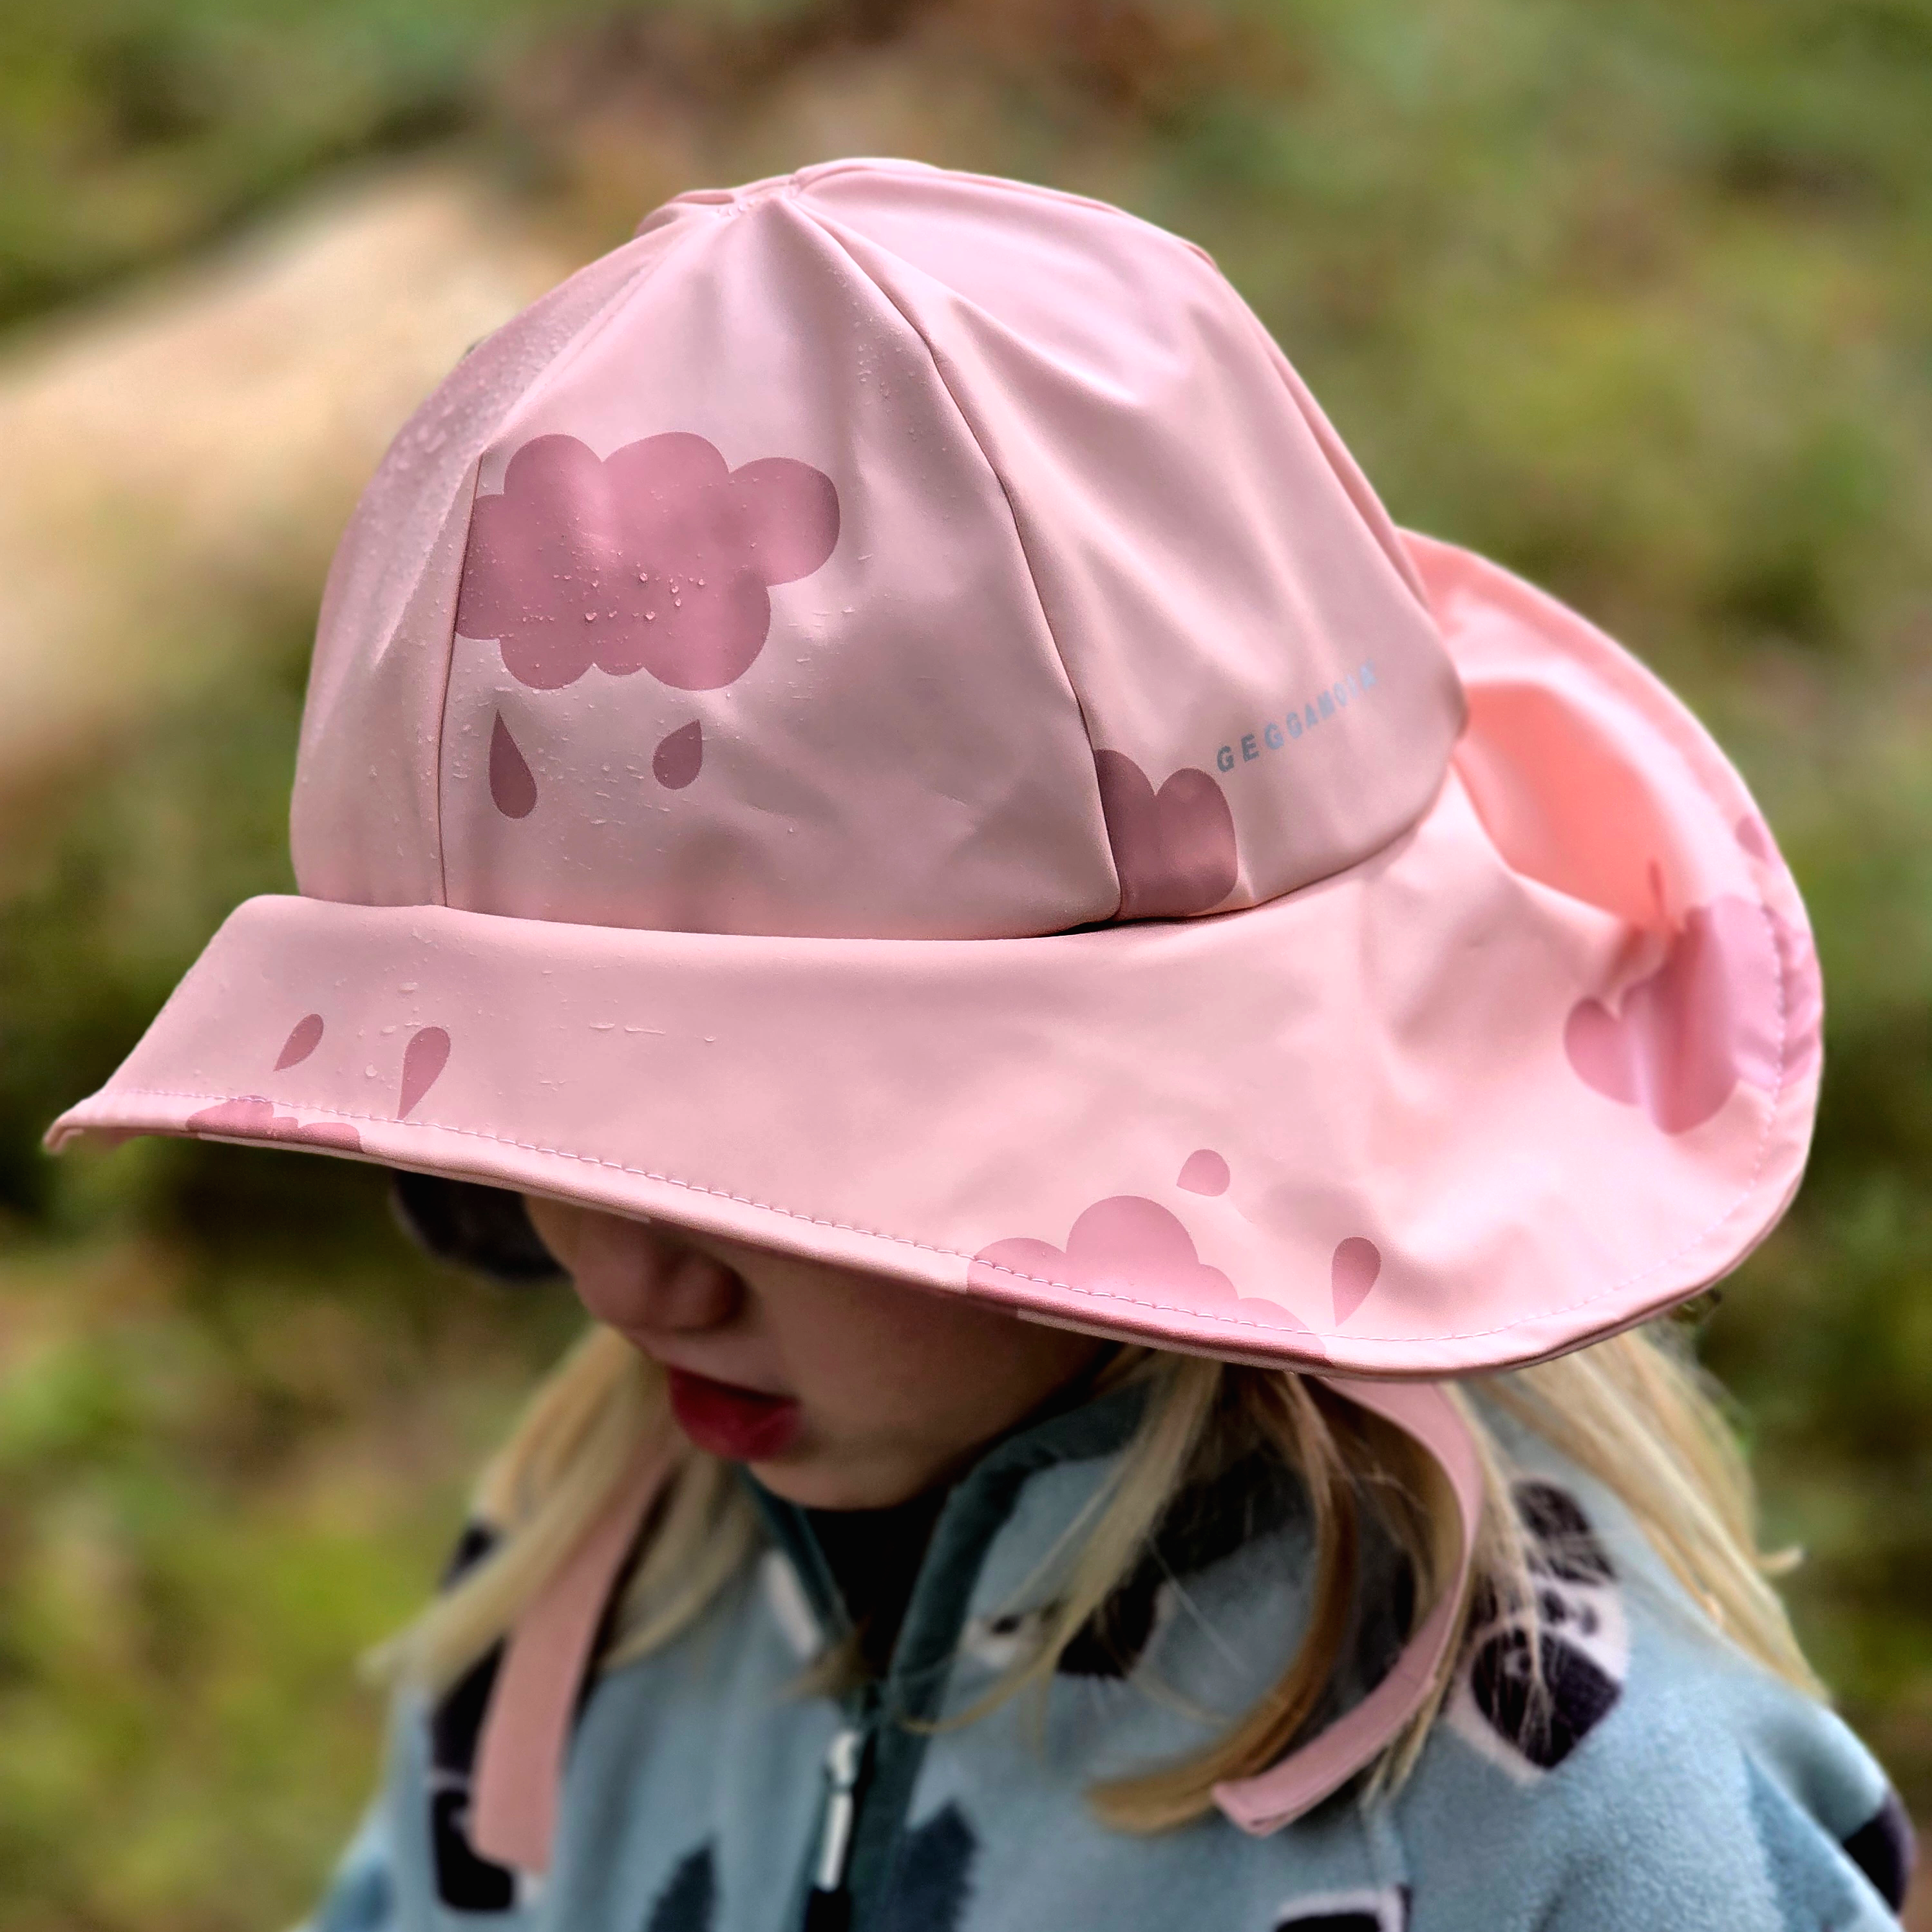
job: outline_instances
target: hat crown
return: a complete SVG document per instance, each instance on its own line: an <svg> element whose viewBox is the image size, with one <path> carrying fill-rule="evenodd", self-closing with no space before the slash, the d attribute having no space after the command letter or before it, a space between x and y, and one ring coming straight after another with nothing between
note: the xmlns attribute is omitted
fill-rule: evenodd
<svg viewBox="0 0 1932 1932"><path fill-rule="evenodd" d="M398 436L343 539L323 604L292 818L298 879L310 896L649 928L880 938L1014 937L1118 918L1200 914L1258 903L1356 864L1407 829L1436 794L1462 716L1460 685L1398 541L1371 490L1262 327L1199 250L1120 212L1069 196L902 164L850 162L731 192L684 196L466 356Z"/></svg>

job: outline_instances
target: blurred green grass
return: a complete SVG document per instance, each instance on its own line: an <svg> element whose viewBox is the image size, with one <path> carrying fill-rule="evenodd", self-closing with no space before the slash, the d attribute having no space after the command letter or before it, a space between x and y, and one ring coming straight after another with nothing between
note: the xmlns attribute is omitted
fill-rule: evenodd
<svg viewBox="0 0 1932 1932"><path fill-rule="evenodd" d="M499 180L589 250L610 244L663 192L868 148L1029 176L1119 200L1208 245L1284 342L1402 520L1481 547L1577 602L1680 686L1745 766L1814 909L1828 989L1826 1096L1812 1177L1787 1225L1726 1288L1703 1338L1754 1439L1773 1534L1809 1551L1791 1593L1815 1658L1923 1816L1932 1814L1932 446L1931 0L1320 0L1129 5L1088 0L590 6L391 0L328 5L86 0L0 14L0 316L46 329L93 295L279 208L340 167L428 144ZM370 1779L379 1712L349 1665L427 1586L472 1464L571 1322L560 1299L500 1298L417 1263L389 1228L376 1177L343 1162L155 1143L56 1164L36 1150L46 1120L105 1076L235 900L289 886L282 824L315 585L291 584L251 658L0 808L0 1913L10 1928L225 1932L298 1912Z"/></svg>

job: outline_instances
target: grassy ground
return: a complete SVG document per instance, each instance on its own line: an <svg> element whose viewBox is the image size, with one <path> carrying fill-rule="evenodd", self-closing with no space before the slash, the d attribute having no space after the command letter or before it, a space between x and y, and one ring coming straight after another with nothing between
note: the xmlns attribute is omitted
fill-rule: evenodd
<svg viewBox="0 0 1932 1932"><path fill-rule="evenodd" d="M1932 231L1922 130L1932 122L1932 6L1924 0L1305 0L1305 4L671 4L616 15L498 0L372 0L272 9L232 0L81 1L0 12L0 315L38 323L288 202L344 163L428 143L507 182L588 253L664 193L848 152L903 152L1106 194L1203 241L1276 329L1402 520L1489 549L1605 620L1684 689L1745 765L1814 907L1830 993L1826 1100L1813 1178L1786 1227L1730 1285L1705 1335L1757 1447L1773 1532L1809 1549L1792 1594L1813 1652L1923 1816L1932 1814ZM349 1661L416 1600L456 1516L464 1472L568 1328L568 1310L436 1277L400 1252L371 1176L338 1162L148 1144L56 1167L34 1150L44 1120L106 1073L229 904L288 883L280 839L313 583L289 583L247 675L169 701L140 731L10 802L0 828L0 1921L27 1932L225 1932L295 1915L360 1802L379 1714Z"/></svg>

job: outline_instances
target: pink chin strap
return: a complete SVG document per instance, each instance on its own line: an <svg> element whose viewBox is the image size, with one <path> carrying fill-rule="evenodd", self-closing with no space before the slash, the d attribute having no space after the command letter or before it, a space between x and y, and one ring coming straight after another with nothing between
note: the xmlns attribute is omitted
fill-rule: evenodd
<svg viewBox="0 0 1932 1932"><path fill-rule="evenodd" d="M472 1792L468 1834L475 1852L490 1862L541 1874L550 1868L558 1802L572 1720L611 1596L650 1510L677 1460L674 1443L660 1438L645 1444L572 1555L526 1607L510 1634L481 1732Z"/></svg>
<svg viewBox="0 0 1932 1932"><path fill-rule="evenodd" d="M571 1726L610 1598L647 1516L676 1460L673 1447L659 1442L645 1449L570 1557L520 1616L508 1639L481 1736L472 1790L469 1837L478 1856L498 1864L539 1874L549 1869ZM1215 1786L1217 1806L1241 1830L1264 1836L1294 1821L1342 1786L1386 1747L1424 1702L1447 1651L1470 1568L1482 1504L1482 1470L1474 1443L1457 1407L1438 1383L1382 1383L1324 1376L1324 1386L1403 1430L1444 1471L1457 1504L1462 1540L1454 1575L1389 1671L1366 1698L1310 1742L1258 1776Z"/></svg>
<svg viewBox="0 0 1932 1932"><path fill-rule="evenodd" d="M1470 1570L1482 1510L1484 1476L1476 1444L1460 1411L1441 1384L1374 1382L1323 1376L1324 1386L1400 1428L1436 1462L1449 1481L1458 1510L1461 1542L1454 1576L1388 1672L1366 1697L1308 1742L1258 1776L1215 1786L1216 1804L1231 1821L1251 1835L1266 1835L1302 1816L1371 1762L1425 1703L1450 1643Z"/></svg>

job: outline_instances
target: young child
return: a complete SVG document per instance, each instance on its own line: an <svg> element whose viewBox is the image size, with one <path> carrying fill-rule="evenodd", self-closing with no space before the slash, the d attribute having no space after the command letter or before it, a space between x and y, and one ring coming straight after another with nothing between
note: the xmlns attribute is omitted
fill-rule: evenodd
<svg viewBox="0 0 1932 1932"><path fill-rule="evenodd" d="M52 1131L202 1135L386 1162L418 1228L443 1251L514 1276L566 1270L596 1322L489 1469L444 1594L391 1652L401 1685L389 1779L316 1920L317 1932L503 1924L562 1932L1766 1932L1892 1924L1911 1841L1881 1772L1823 1706L1753 1549L1747 1484L1696 1376L1650 1322L1736 1264L1773 1226L1799 1180L1817 1093L1820 997L1800 898L1738 777L1680 704L1572 613L1472 554L1397 530L1274 343L1198 250L1096 202L896 162L852 161L676 201L469 355L399 436L346 534L325 595L292 811L300 894L238 908L115 1079Z"/></svg>

